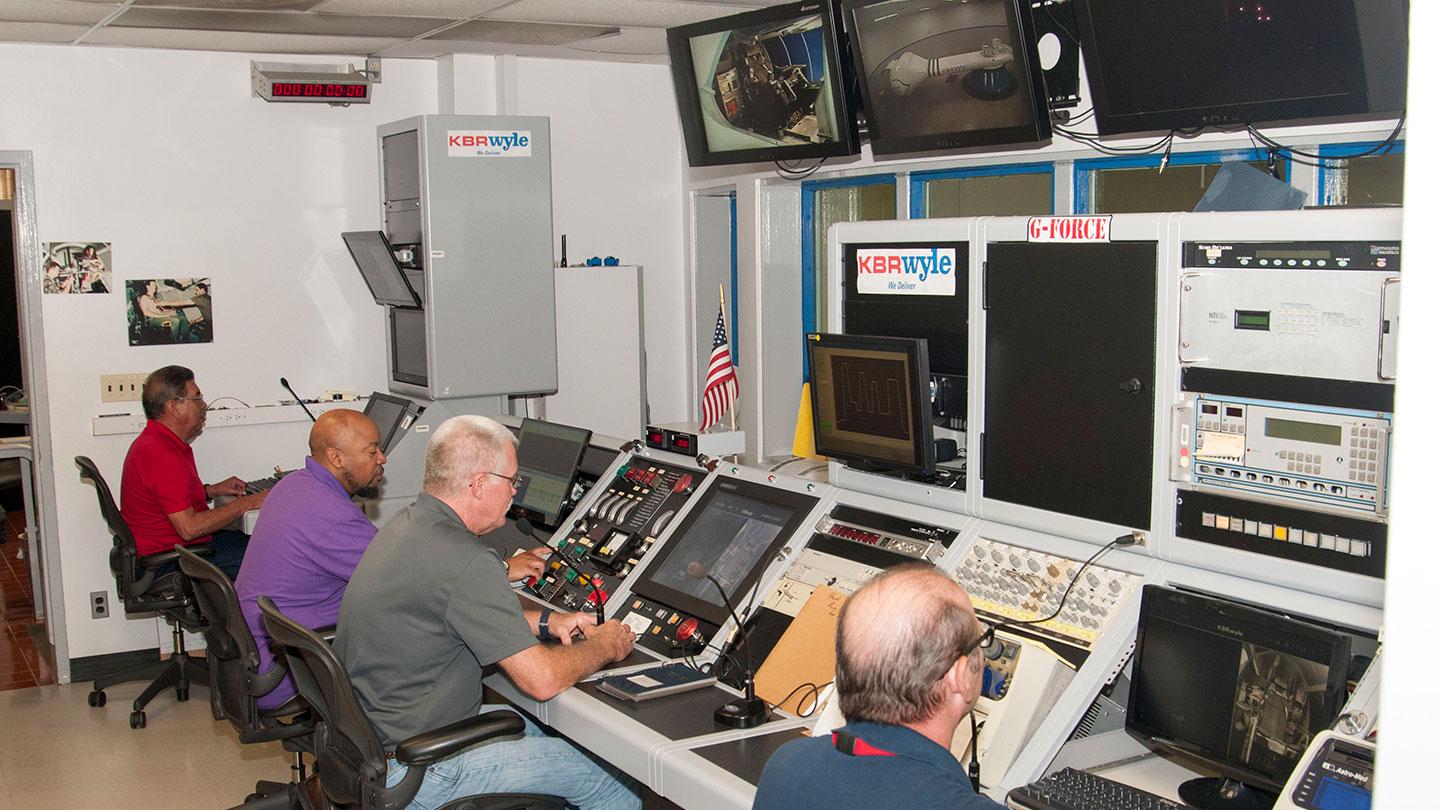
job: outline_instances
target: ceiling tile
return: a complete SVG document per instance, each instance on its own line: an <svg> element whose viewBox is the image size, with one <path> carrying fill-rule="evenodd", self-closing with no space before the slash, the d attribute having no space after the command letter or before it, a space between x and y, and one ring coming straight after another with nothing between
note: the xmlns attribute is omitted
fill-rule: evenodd
<svg viewBox="0 0 1440 810"><path fill-rule="evenodd" d="M367 36L393 38L411 38L448 24L450 20L409 17L381 17L285 12L251 12L131 7L108 25L115 27L185 29L203 31L235 31L332 36Z"/></svg>
<svg viewBox="0 0 1440 810"><path fill-rule="evenodd" d="M189 31L168 29L112 28L106 27L86 37L85 44L210 51L248 52L260 54L366 55L395 44L402 40L371 37L314 36L235 32Z"/></svg>
<svg viewBox="0 0 1440 810"><path fill-rule="evenodd" d="M649 29L631 28L622 30L619 35L592 40L570 43L569 48L582 54L588 53L639 56L656 56L669 53L664 31L660 29Z"/></svg>
<svg viewBox="0 0 1440 810"><path fill-rule="evenodd" d="M519 0L487 15L487 19L607 25L664 29L671 27L754 10L755 6L685 2L677 0L591 0L585 3L574 0Z"/></svg>
<svg viewBox="0 0 1440 810"><path fill-rule="evenodd" d="M90 26L79 26L32 22L14 22L0 21L0 42L51 43L70 43L88 31Z"/></svg>
<svg viewBox="0 0 1440 810"><path fill-rule="evenodd" d="M89 26L99 22L114 11L114 2L106 5L81 2L66 2L62 0L0 0L0 21L73 24Z"/></svg>
<svg viewBox="0 0 1440 810"><path fill-rule="evenodd" d="M314 10L330 13L363 14L382 16L415 16L438 17L458 20L476 17L513 2L515 0L405 0L401 3L394 0L323 0Z"/></svg>
<svg viewBox="0 0 1440 810"><path fill-rule="evenodd" d="M619 34L619 30L615 27L535 23L511 22L483 19L464 23L444 31L435 37L449 40L472 41L507 44L544 45L561 45L602 36Z"/></svg>
<svg viewBox="0 0 1440 810"><path fill-rule="evenodd" d="M134 0L133 7L160 7L202 9L246 10L259 11L306 11L319 4L323 0Z"/></svg>

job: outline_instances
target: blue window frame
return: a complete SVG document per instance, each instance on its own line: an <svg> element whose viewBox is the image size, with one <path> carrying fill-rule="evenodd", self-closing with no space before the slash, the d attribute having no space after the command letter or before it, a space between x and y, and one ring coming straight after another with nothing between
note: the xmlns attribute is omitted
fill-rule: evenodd
<svg viewBox="0 0 1440 810"><path fill-rule="evenodd" d="M910 219L927 218L927 200L928 182L942 180L1029 174L1046 174L1050 180L1050 192L1049 213L1054 213L1054 163L1038 163L954 169L927 172L913 173L910 177Z"/></svg>
<svg viewBox="0 0 1440 810"><path fill-rule="evenodd" d="M1323 158L1317 171L1318 196L1321 205L1344 205L1348 200L1337 199L1335 191L1335 174L1341 170L1329 161L1355 158L1359 160L1387 155L1403 155L1405 151L1405 141L1397 140L1387 147L1376 152L1372 155L1365 154L1379 146L1381 142L1360 142L1322 145L1317 152Z"/></svg>
<svg viewBox="0 0 1440 810"><path fill-rule="evenodd" d="M816 205L818 192L829 189L844 188L858 188L886 184L898 186L896 176L892 174L883 174L803 182L801 186L802 266L802 331L806 333L818 331L815 319L817 295L825 293L817 290L818 258L815 245L823 235L815 232L817 226ZM808 380L808 359L802 351L802 367Z"/></svg>
<svg viewBox="0 0 1440 810"><path fill-rule="evenodd" d="M736 192L732 191L728 194L730 217L730 270L728 336L730 344L731 362L734 367L740 368L740 331L738 321L738 242L737 197Z"/></svg>
<svg viewBox="0 0 1440 810"><path fill-rule="evenodd" d="M1164 157L1160 154L1147 154L1138 156L1110 157L1076 161L1074 167L1074 195L1073 214L1082 214L1098 213L1093 210L1092 187L1095 174L1104 170L1117 169L1158 168ZM1218 164L1236 160L1250 162L1267 160L1268 154L1264 149L1217 150L1197 152L1171 153L1165 166L1170 167ZM1289 178L1289 161L1281 160L1285 176Z"/></svg>

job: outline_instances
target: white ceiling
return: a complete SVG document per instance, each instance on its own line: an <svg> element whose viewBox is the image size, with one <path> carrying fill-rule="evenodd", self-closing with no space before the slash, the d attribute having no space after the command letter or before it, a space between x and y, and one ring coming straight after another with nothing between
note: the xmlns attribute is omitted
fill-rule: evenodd
<svg viewBox="0 0 1440 810"><path fill-rule="evenodd" d="M123 0L0 0L0 43L38 43L77 46L110 46L281 54L317 54L429 59L452 54L494 53L631 62L668 62L664 31L670 27L779 4L786 0Z"/></svg>

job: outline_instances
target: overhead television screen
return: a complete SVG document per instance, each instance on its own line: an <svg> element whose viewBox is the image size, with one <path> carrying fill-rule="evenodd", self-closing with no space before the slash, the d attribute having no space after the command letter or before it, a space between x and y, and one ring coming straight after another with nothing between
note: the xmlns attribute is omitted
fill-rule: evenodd
<svg viewBox="0 0 1440 810"><path fill-rule="evenodd" d="M969 0L963 3L940 0L844 0L845 20L869 124L869 137L875 154L1042 142L1051 136L1043 78L1030 25L1029 4L1010 0Z"/></svg>
<svg viewBox="0 0 1440 810"><path fill-rule="evenodd" d="M789 4L672 29L667 32L675 81L689 156L692 166L822 157L855 153L855 134L829 4L812 2Z"/></svg>

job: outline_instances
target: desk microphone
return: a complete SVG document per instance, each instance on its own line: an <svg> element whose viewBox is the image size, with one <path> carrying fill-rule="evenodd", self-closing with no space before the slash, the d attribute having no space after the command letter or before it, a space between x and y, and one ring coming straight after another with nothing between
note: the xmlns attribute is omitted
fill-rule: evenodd
<svg viewBox="0 0 1440 810"><path fill-rule="evenodd" d="M605 623L604 600L594 583L593 576L586 576L585 579L594 599L597 625ZM540 542L544 545L548 545L549 536L541 538L533 524L526 518L517 518L515 522L517 530L524 535ZM551 557L570 569L576 572L578 578L585 575L568 561L557 549L551 551Z"/></svg>
<svg viewBox="0 0 1440 810"><path fill-rule="evenodd" d="M302 408L313 422L316 421L316 417L308 408L300 397L290 385L285 377L280 377L280 384L290 393L294 396L297 402Z"/></svg>
<svg viewBox="0 0 1440 810"><path fill-rule="evenodd" d="M716 723L733 728L752 728L763 722L766 716L765 702L754 695L754 670L751 660L750 645L746 629L723 587L700 562L691 562L685 570L690 578L707 580L717 589L725 606L736 621L739 643L745 646L744 698L731 701L717 708L713 715Z"/></svg>

